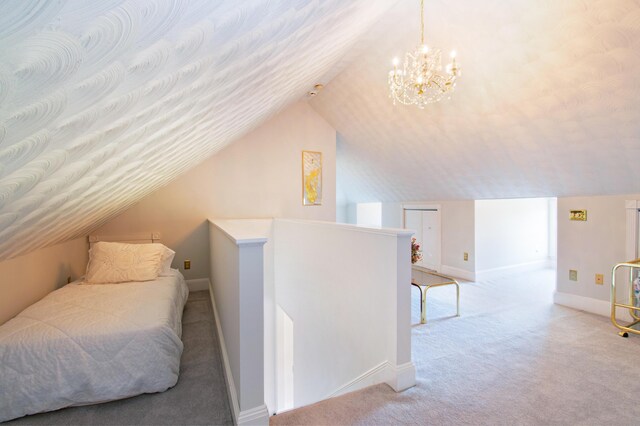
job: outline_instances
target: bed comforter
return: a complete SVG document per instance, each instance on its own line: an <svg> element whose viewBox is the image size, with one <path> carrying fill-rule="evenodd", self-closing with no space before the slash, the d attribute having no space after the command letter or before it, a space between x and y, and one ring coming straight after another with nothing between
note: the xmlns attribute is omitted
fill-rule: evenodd
<svg viewBox="0 0 640 426"><path fill-rule="evenodd" d="M183 349L181 319L188 292L183 276L177 270L172 270L172 276L160 277L156 281L100 285L81 285L73 283L53 292L0 327L0 422L30 414L59 409L64 407L110 401L145 393L161 392L175 385L178 379L181 353Z"/></svg>

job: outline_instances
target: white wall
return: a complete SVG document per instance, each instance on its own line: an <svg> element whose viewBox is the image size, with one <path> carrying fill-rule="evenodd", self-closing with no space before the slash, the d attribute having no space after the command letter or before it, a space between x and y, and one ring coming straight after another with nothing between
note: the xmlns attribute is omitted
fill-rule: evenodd
<svg viewBox="0 0 640 426"><path fill-rule="evenodd" d="M549 258L549 200L545 198L530 199L475 200L475 234L476 272L478 273L537 262L547 262Z"/></svg>
<svg viewBox="0 0 640 426"><path fill-rule="evenodd" d="M84 275L88 258L88 243L86 238L81 238L32 252L26 255L14 258L0 263L0 324L4 323L30 305L38 301L52 291L65 285L69 276L72 281Z"/></svg>
<svg viewBox="0 0 640 426"><path fill-rule="evenodd" d="M279 219L274 222L275 264L275 302L293 322L294 405L298 407L319 401L327 397L386 381L396 390L402 390L414 384L415 372L411 359L410 292L410 236L401 231L370 229L332 223Z"/></svg>
<svg viewBox="0 0 640 426"><path fill-rule="evenodd" d="M557 261L558 227L558 217L557 198L549 198L549 250L549 257L553 264L555 265Z"/></svg>
<svg viewBox="0 0 640 426"><path fill-rule="evenodd" d="M457 269L458 270L473 274L477 268L476 263L475 240L474 203L471 199L464 201L451 201L439 202L442 206L442 256L443 272L455 275ZM468 261L464 261L464 252L468 253Z"/></svg>
<svg viewBox="0 0 640 426"><path fill-rule="evenodd" d="M473 279L475 272L475 206L473 200L465 200L461 201L430 201L403 203L409 205L441 205L441 225L442 233L441 244L442 248L441 259L443 273L466 279ZM382 227L388 227L403 228L403 211L401 203L382 203ZM464 261L464 251L469 254L468 261Z"/></svg>
<svg viewBox="0 0 640 426"><path fill-rule="evenodd" d="M626 217L625 200L640 200L640 194L627 195L580 197L568 197L558 198L558 230L557 289L556 302L608 316L610 295L611 273L614 264L632 259L626 259L625 245L626 237ZM569 210L587 210L587 221L570 221ZM604 274L604 285L595 285L595 273ZM578 270L578 281L569 280L569 269Z"/></svg>
<svg viewBox="0 0 640 426"><path fill-rule="evenodd" d="M382 226L382 204L378 202L374 202L372 203L358 203L356 207L356 223L363 226L380 227Z"/></svg>
<svg viewBox="0 0 640 426"><path fill-rule="evenodd" d="M94 233L112 235L156 230L161 233L163 243L175 250L176 254L173 266L182 268L183 259L191 259L191 269L183 272L187 280L209 276L209 259L208 218L232 218L287 217L334 221L336 217L336 171L335 167L336 131L304 102L298 102L165 187L153 193L131 208L99 229ZM303 149L323 152L323 202L321 206L302 206L301 153Z"/></svg>

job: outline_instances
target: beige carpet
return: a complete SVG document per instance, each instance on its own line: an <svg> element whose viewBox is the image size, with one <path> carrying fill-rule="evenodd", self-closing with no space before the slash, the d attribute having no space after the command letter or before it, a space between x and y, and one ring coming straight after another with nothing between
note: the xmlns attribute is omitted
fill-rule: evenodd
<svg viewBox="0 0 640 426"><path fill-rule="evenodd" d="M453 288L432 288L428 297L428 325L419 325L419 291L414 290L412 302L413 340L413 359L417 369L417 386L398 395L386 385L379 385L303 408L280 414L271 418L271 425L288 424L336 425L348 424L495 425L640 425L640 336L620 338L608 319L551 304L555 272L545 270L476 283L464 283L462 287L461 318L449 317L455 313Z"/></svg>

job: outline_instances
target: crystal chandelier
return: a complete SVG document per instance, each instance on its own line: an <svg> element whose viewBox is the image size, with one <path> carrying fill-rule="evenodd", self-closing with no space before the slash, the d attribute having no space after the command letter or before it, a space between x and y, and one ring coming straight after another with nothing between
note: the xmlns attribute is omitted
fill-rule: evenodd
<svg viewBox="0 0 640 426"><path fill-rule="evenodd" d="M441 50L427 47L424 41L424 0L421 0L421 43L414 51L406 53L403 67L399 69L399 58L393 58L393 69L389 73L388 81L390 90L390 96L393 100L394 105L398 102L405 105L415 105L422 110L426 104L437 102L452 92L457 79L460 75L460 70L456 63L456 51L451 51L451 61L443 73L441 59Z"/></svg>

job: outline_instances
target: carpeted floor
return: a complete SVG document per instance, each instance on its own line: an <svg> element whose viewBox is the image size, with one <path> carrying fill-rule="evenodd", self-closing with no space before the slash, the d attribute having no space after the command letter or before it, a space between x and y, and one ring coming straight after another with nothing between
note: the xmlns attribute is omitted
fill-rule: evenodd
<svg viewBox="0 0 640 426"><path fill-rule="evenodd" d="M68 408L53 412L24 417L4 424L9 425L209 425L222 425L233 424L224 380L222 363L218 347L216 331L208 291L190 293L183 315L183 335L184 349L181 360L181 370L179 380L175 387L163 393L149 394L103 404Z"/></svg>
<svg viewBox="0 0 640 426"><path fill-rule="evenodd" d="M453 287L431 289L428 298L428 323L420 326L418 290L414 290L412 301L413 338L412 343L413 359L417 369L417 386L397 395L388 385L379 385L272 417L271 425L421 424L431 425L640 425L640 336L619 337L607 318L553 305L554 271L545 270L537 272L462 285L461 318L449 317L455 313Z"/></svg>

